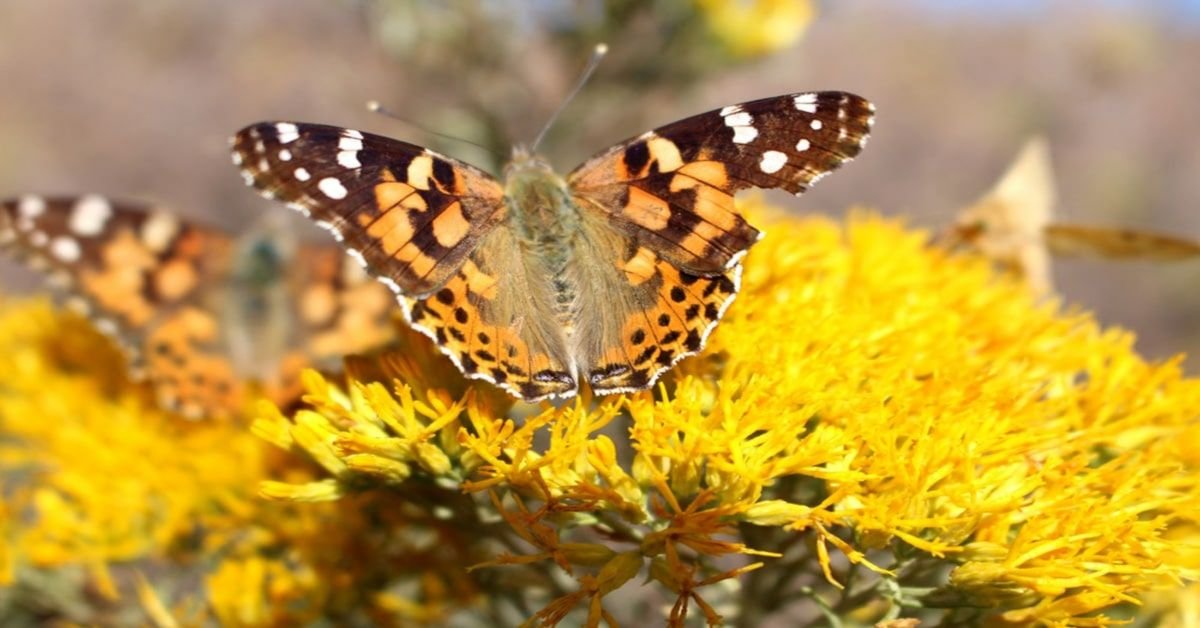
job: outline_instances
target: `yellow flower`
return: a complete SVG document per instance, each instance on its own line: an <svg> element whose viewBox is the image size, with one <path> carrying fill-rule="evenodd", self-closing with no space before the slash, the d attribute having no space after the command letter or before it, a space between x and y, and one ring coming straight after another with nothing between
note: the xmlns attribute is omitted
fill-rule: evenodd
<svg viewBox="0 0 1200 628"><path fill-rule="evenodd" d="M312 455L348 459L346 445L379 428L375 439L397 439L391 457L409 468L392 479L424 476L458 483L469 492L489 491L491 507L533 551L523 556L507 552L479 566L502 569L561 567L580 583L538 616L549 622L590 599L585 619L595 616L597 549L581 530L603 531L610 553L637 546L653 578L681 596L675 617L686 611L686 599L706 604L686 582L707 582L720 573L708 559L728 553L762 555L762 568L735 575L752 583L780 577L781 553L798 551L832 583L809 594L832 606L852 578L932 591L928 603L990 606L1010 621L1087 622L1099 611L1192 575L1163 534L1186 521L1197 505L1196 472L1179 443L1197 430L1200 384L1182 377L1177 360L1151 365L1134 355L1129 333L1101 329L1084 313L1061 313L1053 303L1038 303L1023 284L994 274L984 260L926 248L926 235L859 212L841 226L823 219L771 219L770 209L750 202L749 210L770 234L748 257L742 294L702 356L686 361L654 392L508 410L476 403L487 386L457 380L350 384L350 395L316 378L309 390L332 429ZM916 607L926 602L878 585L880 601ZM441 448L438 465L418 462L417 441ZM876 576L836 567L831 548ZM932 577L937 565L954 568L945 580ZM418 412L420 398L440 400ZM362 471L384 482L389 473Z"/></svg>
<svg viewBox="0 0 1200 628"><path fill-rule="evenodd" d="M769 235L747 256L741 294L701 355L684 361L654 391L533 406L513 402L485 383L464 381L414 333L380 356L350 358L347 380L308 373L304 408L285 413L268 404L256 406L252 426L178 424L147 407L135 388L62 368L62 356L89 354L45 348L80 337L42 306L15 306L0 318L0 421L21 447L0 447L6 479L30 467L0 521L9 541L0 562L19 582L24 564L85 568L96 589L121 600L120 561L160 559L188 541L206 590L166 599L158 581L137 590L147 614L194 618L197 596L215 621L256 625L348 618L436 623L458 613L545 625L620 622L629 611L605 596L649 586L676 599L661 621L682 626L693 607L711 624L733 617L748 624L786 610L799 595L827 615L869 623L914 614L951 624L976 618L1017 624L1100 625L1196 578L1200 475L1190 443L1200 429L1200 382L1182 376L1179 359L1150 364L1134 353L1131 333L1100 328L1088 314L1035 298L1026 284L994 272L984 258L931 248L926 234L860 211L843 221L783 218L753 199L742 206Z"/></svg>
<svg viewBox="0 0 1200 628"><path fill-rule="evenodd" d="M738 57L754 57L772 53L795 43L804 33L815 16L815 8L811 0L694 0L712 35L726 47L729 52Z"/></svg>
<svg viewBox="0 0 1200 628"><path fill-rule="evenodd" d="M3 375L0 414L5 437L0 442L0 458L7 478L20 471L35 480L21 486L8 507L21 514L15 532L21 562L38 567L52 567L86 560L100 563L132 559L167 551L195 534L201 520L211 535L225 535L245 500L254 493L246 488L264 475L260 462L267 448L245 436L230 439L230 426L183 422L148 406L145 391L113 375L125 369L114 349L73 317L56 317L45 303L4 306L0 313L0 371Z"/></svg>

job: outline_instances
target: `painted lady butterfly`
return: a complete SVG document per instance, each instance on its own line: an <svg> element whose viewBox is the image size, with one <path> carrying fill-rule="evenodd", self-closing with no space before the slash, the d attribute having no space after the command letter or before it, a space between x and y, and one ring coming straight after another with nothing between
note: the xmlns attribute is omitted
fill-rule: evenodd
<svg viewBox="0 0 1200 628"><path fill-rule="evenodd" d="M599 394L647 389L678 360L698 352L737 292L742 255L762 235L735 210L734 193L745 188L780 188L797 195L861 151L873 121L874 106L860 97L839 91L788 95L747 102L681 120L617 145L585 162L563 179L538 157L518 148L502 183L479 169L415 145L346 128L288 122L264 122L244 128L233 139L233 158L249 184L305 214L333 234L353 257L396 294L408 323L432 338L468 377L485 379L528 401L575 395L582 377Z"/></svg>
<svg viewBox="0 0 1200 628"><path fill-rule="evenodd" d="M391 295L333 246L292 246L270 233L251 233L236 239L222 232L183 221L172 211L109 201L99 196L52 198L29 195L0 202L0 245L47 274L50 284L67 292L66 306L91 318L97 329L115 338L130 355L133 373L149 379L161 405L191 417L229 415L243 403L245 377L259 380L268 396L283 404L297 398L299 369L388 342L394 334Z"/></svg>

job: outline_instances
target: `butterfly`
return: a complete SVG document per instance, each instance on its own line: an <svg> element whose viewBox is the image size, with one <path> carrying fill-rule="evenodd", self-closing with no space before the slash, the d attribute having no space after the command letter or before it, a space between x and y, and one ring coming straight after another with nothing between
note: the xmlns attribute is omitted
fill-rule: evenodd
<svg viewBox="0 0 1200 628"><path fill-rule="evenodd" d="M130 357L132 375L149 380L160 405L192 418L230 416L245 402L247 378L258 380L269 397L281 404L298 398L298 372L304 367L387 343L395 332L391 322L394 303L390 293L332 245L295 245L276 233L251 231L236 238L224 232L188 222L172 211L93 195L55 198L29 195L0 201L0 247L45 273L50 284L64 294L66 307L88 317L99 331L115 338Z"/></svg>
<svg viewBox="0 0 1200 628"><path fill-rule="evenodd" d="M347 128L292 122L264 122L245 127L231 140L233 159L249 186L296 209L333 234L350 255L394 293L409 325L429 336L467 377L486 380L527 401L576 395L583 380L600 394L644 390L681 359L699 351L738 291L742 256L761 235L736 209L733 195L744 188L779 188L797 195L858 154L868 139L875 108L862 97L840 91L783 95L729 106L672 123L616 145L591 158L563 178L530 151L517 148L500 181L480 169L416 145Z"/></svg>
<svg viewBox="0 0 1200 628"><path fill-rule="evenodd" d="M946 248L977 251L1006 269L1024 278L1036 295L1052 291L1050 258L1088 257L1106 259L1131 259L1159 262L1185 261L1200 257L1200 242L1173 235L1126 227L1077 224L1058 222L1054 215L1057 194L1048 143L1044 138L1036 137L1029 140L1001 178L979 199L959 213L954 222L939 235L937 241Z"/></svg>

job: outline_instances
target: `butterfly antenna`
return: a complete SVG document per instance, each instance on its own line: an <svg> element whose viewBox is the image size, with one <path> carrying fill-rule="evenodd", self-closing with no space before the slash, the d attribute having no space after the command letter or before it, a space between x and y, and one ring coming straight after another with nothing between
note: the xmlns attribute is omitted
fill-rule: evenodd
<svg viewBox="0 0 1200 628"><path fill-rule="evenodd" d="M572 89L543 127L536 137L529 151L534 152L548 131L562 112L586 83L608 51L608 46L604 43L598 43L595 47L587 65Z"/></svg>
<svg viewBox="0 0 1200 628"><path fill-rule="evenodd" d="M480 149L492 155L500 160L506 159L504 156L489 148L474 141L438 132L430 129L401 116L390 110L385 108L378 101L372 100L366 103L367 109L373 113L376 113L400 122L418 130L426 134L449 140L467 144Z"/></svg>

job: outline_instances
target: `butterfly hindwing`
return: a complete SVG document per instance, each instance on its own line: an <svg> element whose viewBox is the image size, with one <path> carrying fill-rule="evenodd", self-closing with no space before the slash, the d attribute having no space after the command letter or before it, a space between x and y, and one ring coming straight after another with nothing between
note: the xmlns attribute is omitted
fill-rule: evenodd
<svg viewBox="0 0 1200 628"><path fill-rule="evenodd" d="M498 228L487 235L460 270L436 293L428 297L402 303L411 324L434 339L442 349L468 377L487 380L528 401L534 401L553 396L564 397L574 394L578 386L565 332L554 308L555 296L548 272L538 257L528 255L510 228Z"/></svg>
<svg viewBox="0 0 1200 628"><path fill-rule="evenodd" d="M602 217L594 216L581 222L581 230L590 246L582 259L570 269L572 282L594 288L578 293L573 345L581 374L597 393L629 392L646 388L679 360L698 351L737 291L741 267L736 265L722 273L710 276L701 276L681 270L648 247L638 245L634 237L613 228Z"/></svg>
<svg viewBox="0 0 1200 628"><path fill-rule="evenodd" d="M699 274L719 274L730 268L759 236L759 231L747 223L734 207L734 193L745 188L780 189L799 195L829 172L855 157L866 141L873 119L874 107L859 96L842 92L811 92L762 99L728 107L680 120L618 145L584 163L567 178L577 202L582 208L608 214L614 224L682 269Z"/></svg>
<svg viewBox="0 0 1200 628"><path fill-rule="evenodd" d="M418 146L354 130L323 125L271 122L245 127L233 139L233 156L247 181L267 197L284 201L333 233L354 256L360 257L367 268L401 295L429 295L452 277L483 235L503 219L506 209L501 185L485 172Z"/></svg>

